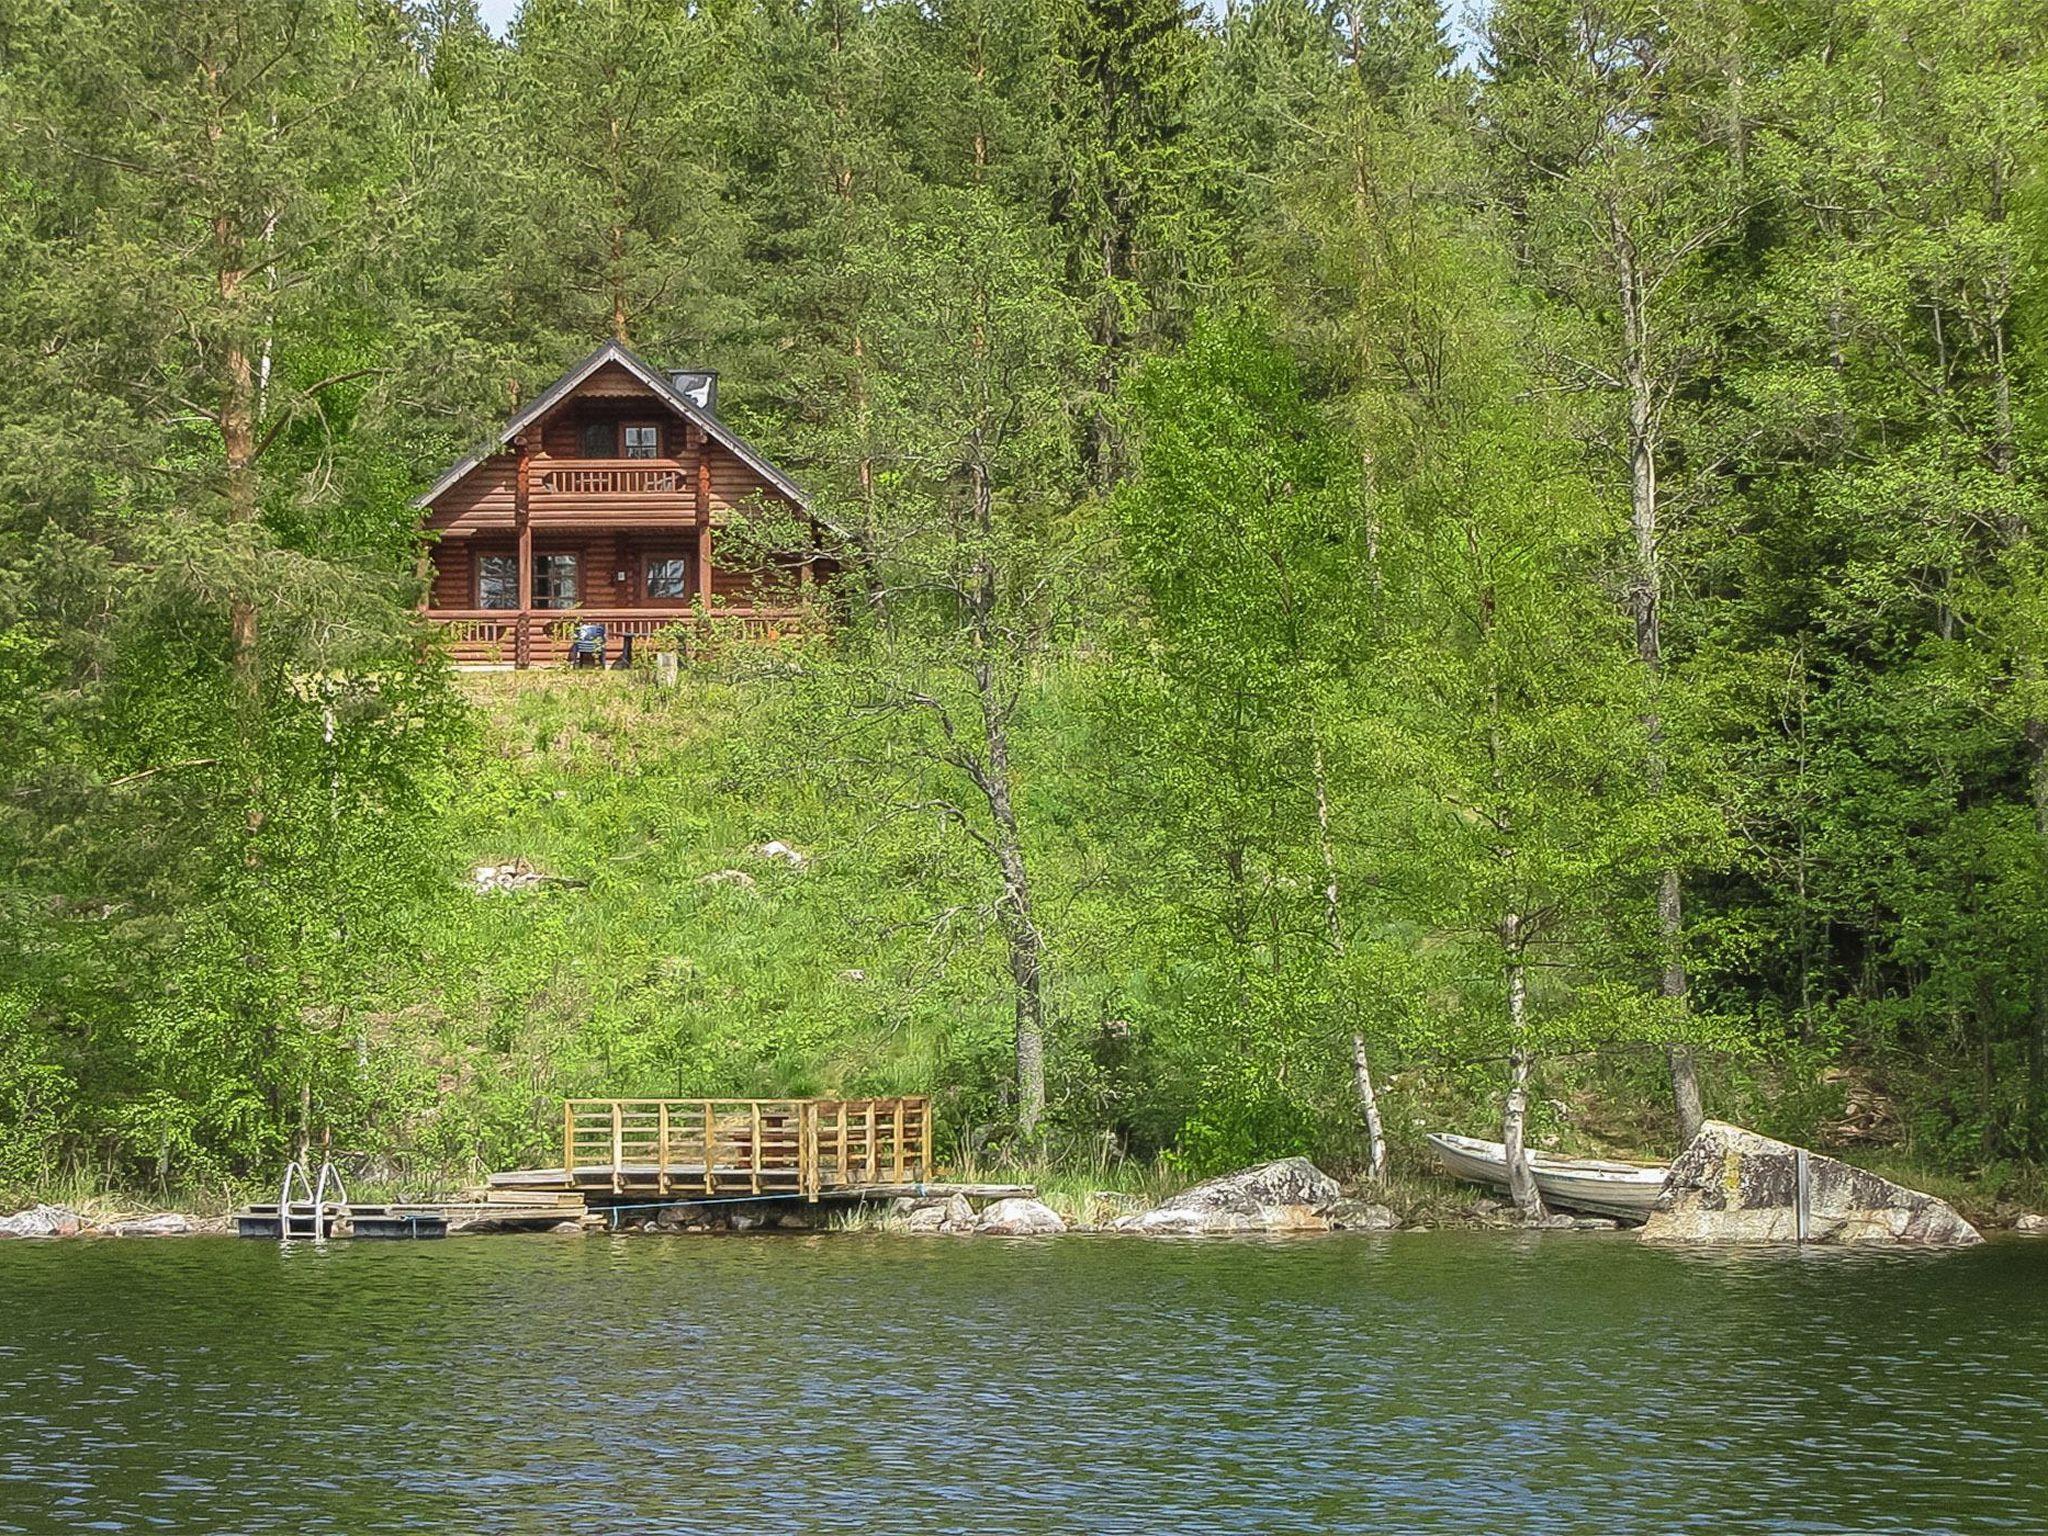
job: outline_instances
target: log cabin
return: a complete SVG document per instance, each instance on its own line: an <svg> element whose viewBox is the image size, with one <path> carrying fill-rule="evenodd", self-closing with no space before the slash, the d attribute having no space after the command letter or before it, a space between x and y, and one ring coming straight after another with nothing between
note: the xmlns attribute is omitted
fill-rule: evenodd
<svg viewBox="0 0 2048 1536"><path fill-rule="evenodd" d="M423 614L447 632L450 653L457 666L521 668L574 661L612 663L715 622L769 634L800 626L822 561L802 488L718 417L715 372L664 373L615 340L595 349L510 418L481 450L452 466L415 504L425 513L429 578ZM718 535L739 516L766 512L809 530L803 548L763 560L721 556Z"/></svg>

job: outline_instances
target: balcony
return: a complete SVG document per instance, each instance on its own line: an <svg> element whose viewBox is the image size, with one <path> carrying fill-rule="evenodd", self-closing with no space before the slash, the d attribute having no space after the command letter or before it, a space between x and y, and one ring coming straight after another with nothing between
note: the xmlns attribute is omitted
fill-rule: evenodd
<svg viewBox="0 0 2048 1536"><path fill-rule="evenodd" d="M698 508L696 465L673 459L536 459L529 488L531 515L537 520L595 515L650 516L666 520L695 518Z"/></svg>

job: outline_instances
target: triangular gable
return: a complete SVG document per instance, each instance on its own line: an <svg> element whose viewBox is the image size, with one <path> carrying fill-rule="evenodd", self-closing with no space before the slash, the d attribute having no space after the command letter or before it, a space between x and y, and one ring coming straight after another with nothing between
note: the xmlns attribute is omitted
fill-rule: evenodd
<svg viewBox="0 0 2048 1536"><path fill-rule="evenodd" d="M801 488L747 441L674 386L670 379L620 342L610 340L582 359L502 426L490 447L468 456L448 470L414 505L425 509L509 443L511 439L553 409L607 363L617 363L641 381L661 401L735 455L801 509L808 509L808 498Z"/></svg>

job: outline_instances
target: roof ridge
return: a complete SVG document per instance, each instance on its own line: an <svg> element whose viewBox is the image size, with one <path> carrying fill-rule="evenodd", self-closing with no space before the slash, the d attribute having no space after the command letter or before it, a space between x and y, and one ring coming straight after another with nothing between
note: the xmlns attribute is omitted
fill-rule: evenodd
<svg viewBox="0 0 2048 1536"><path fill-rule="evenodd" d="M554 382L506 420L488 448L468 455L443 474L430 489L415 500L414 506L425 509L507 444L514 435L560 403L607 361L618 361L643 382L670 408L722 444L802 509L808 510L809 497L798 484L742 436L709 412L701 410L677 389L668 374L618 339L609 338L562 373Z"/></svg>

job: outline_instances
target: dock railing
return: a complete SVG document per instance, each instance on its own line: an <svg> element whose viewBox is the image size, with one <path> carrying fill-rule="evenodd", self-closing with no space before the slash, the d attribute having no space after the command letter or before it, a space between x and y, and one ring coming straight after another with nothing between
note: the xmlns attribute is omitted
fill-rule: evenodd
<svg viewBox="0 0 2048 1536"><path fill-rule="evenodd" d="M923 1183L932 1176L930 1098L918 1096L862 1099L573 1099L564 1102L562 1130L564 1179L568 1184L607 1183L615 1193L636 1189L705 1195L794 1194L811 1200L834 1190Z"/></svg>

